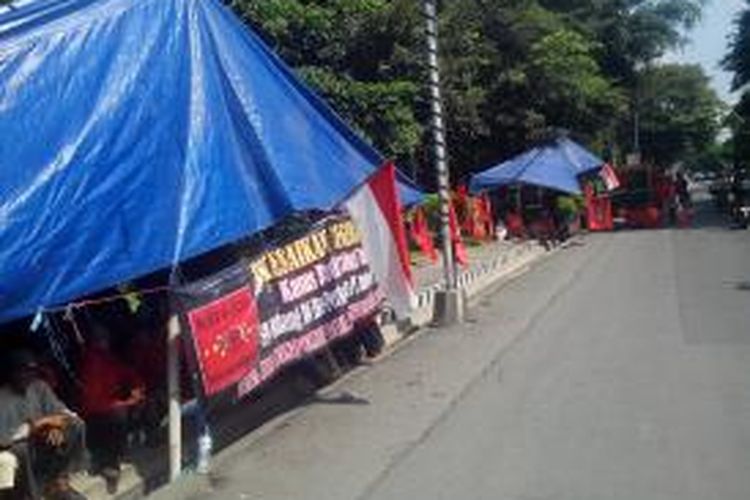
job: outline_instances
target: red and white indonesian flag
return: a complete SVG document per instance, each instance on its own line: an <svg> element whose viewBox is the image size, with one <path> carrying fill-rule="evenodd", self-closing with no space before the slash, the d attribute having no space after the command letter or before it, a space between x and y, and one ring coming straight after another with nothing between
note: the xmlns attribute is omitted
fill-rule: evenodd
<svg viewBox="0 0 750 500"><path fill-rule="evenodd" d="M390 304L399 317L405 317L412 310L415 303L415 296L403 217L403 210L396 186L395 167L391 162L381 168L343 204L360 230L363 238L362 245L368 257L371 268Z"/></svg>
<svg viewBox="0 0 750 500"><path fill-rule="evenodd" d="M616 189L620 186L620 182L618 178L616 173L611 165L607 163L605 163L600 172L600 176L602 179L608 191L612 191Z"/></svg>

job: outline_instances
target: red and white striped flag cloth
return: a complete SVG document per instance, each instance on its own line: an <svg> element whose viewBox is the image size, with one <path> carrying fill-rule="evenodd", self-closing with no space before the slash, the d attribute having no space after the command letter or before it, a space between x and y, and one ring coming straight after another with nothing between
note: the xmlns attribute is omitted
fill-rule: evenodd
<svg viewBox="0 0 750 500"><path fill-rule="evenodd" d="M600 176L602 179L608 191L612 191L616 189L620 186L620 182L617 175L611 164L605 163L600 172Z"/></svg>
<svg viewBox="0 0 750 500"><path fill-rule="evenodd" d="M464 267L468 266L468 254L466 248L463 243L454 204L451 202L449 206L449 225L450 235L453 245L454 258L457 263Z"/></svg>
<svg viewBox="0 0 750 500"><path fill-rule="evenodd" d="M363 185L343 204L360 230L363 238L362 243L372 270L378 280L381 289L398 317L405 317L413 310L415 303L415 295L403 216L403 210L396 185L395 168L392 163L387 163Z"/></svg>

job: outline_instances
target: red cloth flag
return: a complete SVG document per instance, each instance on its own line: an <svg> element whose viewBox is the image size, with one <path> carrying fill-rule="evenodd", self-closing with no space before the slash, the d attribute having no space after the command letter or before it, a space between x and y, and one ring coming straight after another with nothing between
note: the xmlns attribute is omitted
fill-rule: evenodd
<svg viewBox="0 0 750 500"><path fill-rule="evenodd" d="M483 193L478 199L477 208L477 215L478 223L484 228L484 236L491 239L495 237L495 226L493 218L492 206L490 198L487 193Z"/></svg>
<svg viewBox="0 0 750 500"><path fill-rule="evenodd" d="M449 205L449 224L450 234L453 246L455 258L456 262L463 266L468 266L468 254L464 245L463 244L460 232L458 228L458 222L455 210L452 203Z"/></svg>
<svg viewBox="0 0 750 500"><path fill-rule="evenodd" d="M210 396L238 382L250 373L257 361L259 338L259 324L257 306L252 291L247 287L243 287L228 295L222 297L189 312L188 317L191 328L205 393Z"/></svg>
<svg viewBox="0 0 750 500"><path fill-rule="evenodd" d="M461 230L468 234L474 234L474 225L473 200L468 193L468 189L466 185L461 185L455 190L454 201L455 203L454 208L456 212L457 221Z"/></svg>
<svg viewBox="0 0 750 500"><path fill-rule="evenodd" d="M484 228L480 220L480 210L481 210L479 198L473 197L467 197L465 203L464 218L461 227L464 234L469 234L473 238L477 240L484 239L485 235Z"/></svg>
<svg viewBox="0 0 750 500"><path fill-rule="evenodd" d="M594 192L593 186L588 182L584 188L587 214L588 229L592 231L605 231L613 229L613 221L611 200L607 197L598 197Z"/></svg>
<svg viewBox="0 0 750 500"><path fill-rule="evenodd" d="M413 214L410 234L412 239L417 245L425 256L433 263L438 261L438 254L435 248L432 235L429 230L423 207L417 207L413 212Z"/></svg>
<svg viewBox="0 0 750 500"><path fill-rule="evenodd" d="M602 168L599 174L605 185L608 191L612 191L620 187L620 181L614 169L610 164L606 163Z"/></svg>
<svg viewBox="0 0 750 500"><path fill-rule="evenodd" d="M518 214L514 212L510 212L506 215L505 222L506 228L508 233L511 237L520 238L526 238L527 233L522 217Z"/></svg>
<svg viewBox="0 0 750 500"><path fill-rule="evenodd" d="M409 314L415 304L415 295L403 216L403 210L396 185L394 165L389 162L381 168L343 204L362 233L362 244L372 270L378 280L381 291L385 294L397 315L405 317Z"/></svg>

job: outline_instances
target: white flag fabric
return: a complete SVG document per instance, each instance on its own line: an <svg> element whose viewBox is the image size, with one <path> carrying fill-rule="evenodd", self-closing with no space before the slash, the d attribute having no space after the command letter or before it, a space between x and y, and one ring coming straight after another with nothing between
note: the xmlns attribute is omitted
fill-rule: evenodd
<svg viewBox="0 0 750 500"><path fill-rule="evenodd" d="M611 165L607 163L605 163L600 172L600 176L602 179L608 191L612 191L616 189L620 186L620 182L618 177L615 171Z"/></svg>
<svg viewBox="0 0 750 500"><path fill-rule="evenodd" d="M360 230L363 238L362 244L367 255L372 269L386 298L398 317L404 318L414 309L415 295L403 218L403 212L395 181L395 167L391 162L381 168L343 204Z"/></svg>

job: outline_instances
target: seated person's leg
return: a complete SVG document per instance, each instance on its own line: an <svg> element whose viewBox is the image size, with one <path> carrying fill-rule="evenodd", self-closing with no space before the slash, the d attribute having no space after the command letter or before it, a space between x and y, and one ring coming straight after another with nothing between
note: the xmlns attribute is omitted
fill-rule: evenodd
<svg viewBox="0 0 750 500"><path fill-rule="evenodd" d="M33 475L36 483L44 486L45 495L55 498L65 493L65 498L76 498L70 487L70 475L85 468L85 454L84 423L77 418L69 418L60 429L57 440L51 441L49 432L33 436L30 442L32 447L31 451Z"/></svg>
<svg viewBox="0 0 750 500"><path fill-rule="evenodd" d="M377 356L383 349L385 342L381 333L380 328L375 321L372 321L363 328L360 334L360 339L368 356L373 357Z"/></svg>
<svg viewBox="0 0 750 500"><path fill-rule="evenodd" d="M160 432L162 420L166 413L166 405L163 398L158 396L167 391L146 391L146 399L141 407L139 407L133 423L133 430L138 431L140 435L145 438L145 445L151 447L156 446L166 439L166 435L162 436Z"/></svg>
<svg viewBox="0 0 750 500"><path fill-rule="evenodd" d="M87 419L87 444L91 453L92 471L97 474L101 474L105 479L108 493L113 494L117 491L121 472L121 464L125 451L129 422L127 409L118 409L106 414L91 416Z"/></svg>
<svg viewBox="0 0 750 500"><path fill-rule="evenodd" d="M40 488L36 478L32 460L32 452L27 440L14 443L10 451L15 457L17 461L17 466L15 478L15 483L13 491L17 498L26 498L39 499L41 494Z"/></svg>
<svg viewBox="0 0 750 500"><path fill-rule="evenodd" d="M83 421L79 419L72 419L65 429L65 434L66 446L63 452L64 456L64 464L61 472L68 474L80 471L85 469L87 465L86 438L85 425Z"/></svg>
<svg viewBox="0 0 750 500"><path fill-rule="evenodd" d="M356 336L351 336L335 341L331 346L332 351L338 364L343 367L352 367L358 365L361 361L361 350L359 342Z"/></svg>
<svg viewBox="0 0 750 500"><path fill-rule="evenodd" d="M127 435L128 421L127 411L121 410L109 413L88 417L86 424L88 439L87 444L91 453L92 467L95 472L99 472L105 469L119 469L124 453Z"/></svg>
<svg viewBox="0 0 750 500"><path fill-rule="evenodd" d="M0 451L0 499L5 497L10 498L10 495L13 491L16 482L15 480L19 464L16 456L11 451Z"/></svg>

